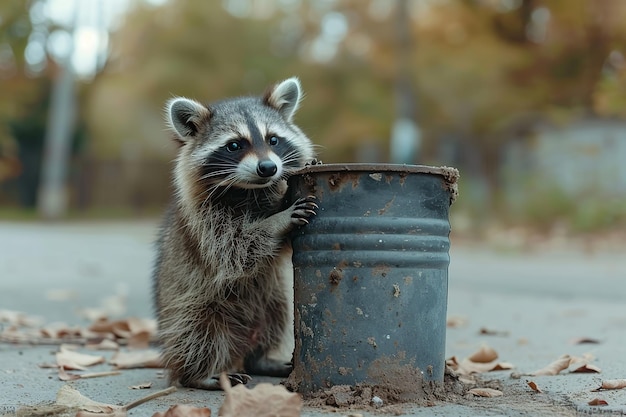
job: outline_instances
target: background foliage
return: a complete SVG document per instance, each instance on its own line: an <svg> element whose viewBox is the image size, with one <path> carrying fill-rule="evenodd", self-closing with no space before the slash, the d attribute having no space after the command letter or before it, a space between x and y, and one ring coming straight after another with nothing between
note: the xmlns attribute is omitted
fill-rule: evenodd
<svg viewBox="0 0 626 417"><path fill-rule="evenodd" d="M321 148L321 159L327 162L364 160L368 162L389 161L389 139L395 117L402 105L399 87L412 93L412 114L422 133L421 151L415 156L415 163L457 165L468 182L466 203L507 211L497 200L504 186L501 176L506 148L518 138L532 136L534 127L544 122L561 127L581 118L620 119L626 115L626 25L626 2L618 0L235 0L201 2L189 0L143 1L119 1L125 11L108 28L104 52L94 70L77 78L79 104L71 182L74 207L91 208L102 206L162 207L167 198L168 164L175 152L162 121L162 104L175 94L209 102L226 96L261 93L272 82L294 75L300 77L307 95L296 121ZM2 201L8 204L34 205L38 165L42 147L51 85L59 69L53 46L73 28L50 11L63 0L4 1L0 6L0 131ZM536 218L536 201L529 199L529 220ZM80 7L103 7L95 0Z"/></svg>

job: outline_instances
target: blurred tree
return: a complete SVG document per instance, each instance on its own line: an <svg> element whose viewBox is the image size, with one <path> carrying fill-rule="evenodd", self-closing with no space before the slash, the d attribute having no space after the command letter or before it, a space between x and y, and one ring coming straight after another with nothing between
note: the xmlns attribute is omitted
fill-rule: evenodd
<svg viewBox="0 0 626 417"><path fill-rule="evenodd" d="M290 1L253 0L206 2L183 0L156 6L140 2L111 41L111 59L89 93L89 122L95 137L93 152L114 157L122 154L171 156L173 150L163 145L166 136L160 114L163 103L173 95L185 95L208 101L234 94L259 92L270 82L296 74L302 79L307 96L304 109L297 120L322 149L322 159L329 162L352 160L369 143L386 150L394 116L393 86L398 63L394 56L394 8L397 3L388 0ZM543 118L565 120L585 114L623 114L619 91L624 88L623 61L626 29L621 23L626 17L626 2L618 0L455 0L451 1L415 0L408 1L412 35L418 42L410 65L420 105L415 115L424 134L424 162L458 163L466 172L486 178L486 183L496 189L502 149L514 133ZM443 144L455 146L459 160L435 161ZM606 63L613 56L613 68Z"/></svg>

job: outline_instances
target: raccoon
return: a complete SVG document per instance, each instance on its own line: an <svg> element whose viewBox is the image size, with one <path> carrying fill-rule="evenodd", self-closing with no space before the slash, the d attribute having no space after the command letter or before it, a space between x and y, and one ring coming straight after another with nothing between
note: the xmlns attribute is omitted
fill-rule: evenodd
<svg viewBox="0 0 626 417"><path fill-rule="evenodd" d="M300 199L287 208L283 202L287 187L286 178L315 157L311 141L292 121L303 95L298 78L290 78L270 87L263 96L228 99L205 106L188 98L174 98L167 103L167 122L180 146L173 173L174 195L161 228L154 271L154 295L163 361L169 372L170 383L202 389L220 389L212 378L223 372L230 372L231 383L245 383L249 377L239 372L287 377L293 350L293 278L290 243L287 236L292 229L306 224L317 208L313 196Z"/></svg>

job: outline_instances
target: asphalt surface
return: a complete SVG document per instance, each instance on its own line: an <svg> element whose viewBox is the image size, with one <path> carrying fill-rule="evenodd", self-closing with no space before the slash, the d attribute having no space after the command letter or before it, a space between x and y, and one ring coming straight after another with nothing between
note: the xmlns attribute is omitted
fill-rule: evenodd
<svg viewBox="0 0 626 417"><path fill-rule="evenodd" d="M603 371L599 374L567 374L517 379L510 378L510 370L482 375L504 391L505 396L496 398L466 398L455 402L438 401L431 407L403 406L403 415L435 416L516 415L626 415L626 390L591 392L602 380L626 378L626 259L623 248L586 253L563 244L557 249L503 250L487 245L455 245L453 240L449 278L448 317L461 319L463 325L447 330L446 356L465 357L485 344L495 348L501 360L515 364L515 371L528 372L541 368L564 354L579 355L590 353L596 358L593 363ZM150 222L57 224L0 223L0 309L16 310L42 317L45 322L61 321L78 325L89 324L78 312L99 306L105 297L116 296L125 300L116 312L121 317L148 317L152 316L150 279L156 224ZM52 362L54 347L0 344L0 413L10 414L20 406L53 403L58 389L66 383L58 380L55 371L38 367L39 363ZM85 395L100 402L122 405L144 395L145 391L129 390L129 386L151 381L153 390L166 388L167 382L156 369L137 369L116 376L74 381L72 385ZM179 403L212 408L215 416L223 398L223 393L188 390L179 390L171 395L151 401L132 410L130 416L148 416ZM365 416L377 415L370 411L341 411L337 413L305 406L302 416L361 414ZM610 404L602 408L587 406L589 400L600 397ZM526 379L533 379L544 393L533 393L526 384ZM583 337L597 339L596 344L573 344L572 340ZM496 335L481 334L482 328L495 331ZM254 379L277 383L277 379ZM105 364L97 370L109 369Z"/></svg>

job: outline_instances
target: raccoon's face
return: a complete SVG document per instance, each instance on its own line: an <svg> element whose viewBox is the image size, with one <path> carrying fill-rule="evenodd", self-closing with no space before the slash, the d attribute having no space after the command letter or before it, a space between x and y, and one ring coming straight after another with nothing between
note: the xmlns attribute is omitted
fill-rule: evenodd
<svg viewBox="0 0 626 417"><path fill-rule="evenodd" d="M221 101L207 107L195 101L184 98L176 98L169 101L167 106L168 124L176 134L176 139L182 144L177 161L175 177L179 191L186 191L197 194L208 188L218 187L248 189L269 187L286 178L289 173L300 168L314 157L312 143L292 121L302 95L299 81L295 78L290 78L270 88L263 97L245 97Z"/></svg>

